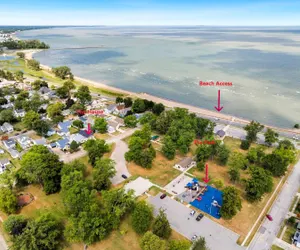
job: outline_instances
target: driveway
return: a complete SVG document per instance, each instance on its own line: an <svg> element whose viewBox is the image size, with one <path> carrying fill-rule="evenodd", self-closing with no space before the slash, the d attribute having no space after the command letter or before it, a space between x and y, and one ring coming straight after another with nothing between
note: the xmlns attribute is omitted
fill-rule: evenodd
<svg viewBox="0 0 300 250"><path fill-rule="evenodd" d="M287 181L282 188L282 190L273 205L269 213L273 218L272 222L266 219L266 217L264 221L248 248L250 250L266 250L270 249L270 248L273 243L280 228L281 224L285 218L288 212L293 199L296 194L299 187L300 177L300 160L294 167L293 171L288 178Z"/></svg>
<svg viewBox="0 0 300 250"><path fill-rule="evenodd" d="M212 250L240 250L245 248L240 246L236 243L239 237L239 235L229 230L206 217L205 217L199 222L195 220L196 215L193 217L189 215L191 209L176 201L167 196L163 199L160 198L161 193L156 196L148 198L149 202L154 206L155 210L154 211L156 215L160 207L164 209L170 224L173 229L184 236L189 239L194 235L201 236L205 237L208 247Z"/></svg>

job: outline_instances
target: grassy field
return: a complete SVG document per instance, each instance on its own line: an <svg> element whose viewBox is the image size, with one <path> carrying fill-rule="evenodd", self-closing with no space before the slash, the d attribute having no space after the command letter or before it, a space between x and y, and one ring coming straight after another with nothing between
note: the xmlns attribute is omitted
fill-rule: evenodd
<svg viewBox="0 0 300 250"><path fill-rule="evenodd" d="M111 138L110 135L107 134L95 133L94 136L97 140L98 139L106 140L110 138Z"/></svg>
<svg viewBox="0 0 300 250"><path fill-rule="evenodd" d="M51 142L55 142L63 138L59 135L57 134L55 134L47 138L47 141L53 143Z"/></svg>
<svg viewBox="0 0 300 250"><path fill-rule="evenodd" d="M276 245L272 245L271 250L284 250L284 249Z"/></svg>
<svg viewBox="0 0 300 250"><path fill-rule="evenodd" d="M282 240L290 244L292 243L292 240L291 239L294 235L296 231L296 224L293 226L287 223L286 224L286 230L282 238Z"/></svg>
<svg viewBox="0 0 300 250"><path fill-rule="evenodd" d="M298 198L299 197L295 196L289 209L290 212L292 212L293 208L295 205L298 199Z"/></svg>
<svg viewBox="0 0 300 250"><path fill-rule="evenodd" d="M177 161L181 160L177 157L173 160L167 160L161 153L157 151L156 153L156 157L153 161L151 169L145 169L140 166L136 165L134 162L129 162L127 167L131 175L138 175L148 179L152 182L158 185L163 186L167 185L170 181L177 177L181 172L173 168L173 167Z"/></svg>
<svg viewBox="0 0 300 250"><path fill-rule="evenodd" d="M159 193L163 191L164 190L162 190L159 188L155 186L152 186L149 190L149 192L148 193L153 196L155 196Z"/></svg>

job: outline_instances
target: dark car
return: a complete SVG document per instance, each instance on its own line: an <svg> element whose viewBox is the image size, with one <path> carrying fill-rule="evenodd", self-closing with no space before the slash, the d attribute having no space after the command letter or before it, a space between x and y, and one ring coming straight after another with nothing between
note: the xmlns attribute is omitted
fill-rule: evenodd
<svg viewBox="0 0 300 250"><path fill-rule="evenodd" d="M163 199L167 196L166 193L163 193L160 197L160 199Z"/></svg>
<svg viewBox="0 0 300 250"><path fill-rule="evenodd" d="M197 221L200 221L204 216L204 214L200 213L196 218Z"/></svg>
<svg viewBox="0 0 300 250"><path fill-rule="evenodd" d="M121 178L127 179L128 177L124 174L120 175L123 177Z"/></svg>
<svg viewBox="0 0 300 250"><path fill-rule="evenodd" d="M266 217L267 217L269 221L273 221L273 219L271 215L267 214Z"/></svg>

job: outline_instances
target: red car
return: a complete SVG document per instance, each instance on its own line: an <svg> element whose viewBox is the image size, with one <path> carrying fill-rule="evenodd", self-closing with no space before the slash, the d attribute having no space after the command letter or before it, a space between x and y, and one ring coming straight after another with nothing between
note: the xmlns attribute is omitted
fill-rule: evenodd
<svg viewBox="0 0 300 250"><path fill-rule="evenodd" d="M267 217L269 221L273 221L273 219L271 215L269 214L267 214L266 217Z"/></svg>

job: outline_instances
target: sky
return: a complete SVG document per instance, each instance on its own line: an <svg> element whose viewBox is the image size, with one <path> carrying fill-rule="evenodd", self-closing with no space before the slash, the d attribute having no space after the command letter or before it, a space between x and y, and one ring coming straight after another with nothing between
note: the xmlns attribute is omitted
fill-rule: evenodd
<svg viewBox="0 0 300 250"><path fill-rule="evenodd" d="M119 25L196 25L237 26L296 26L300 25L300 0L207 0L98 0L6 0L0 0L0 25Z"/></svg>

